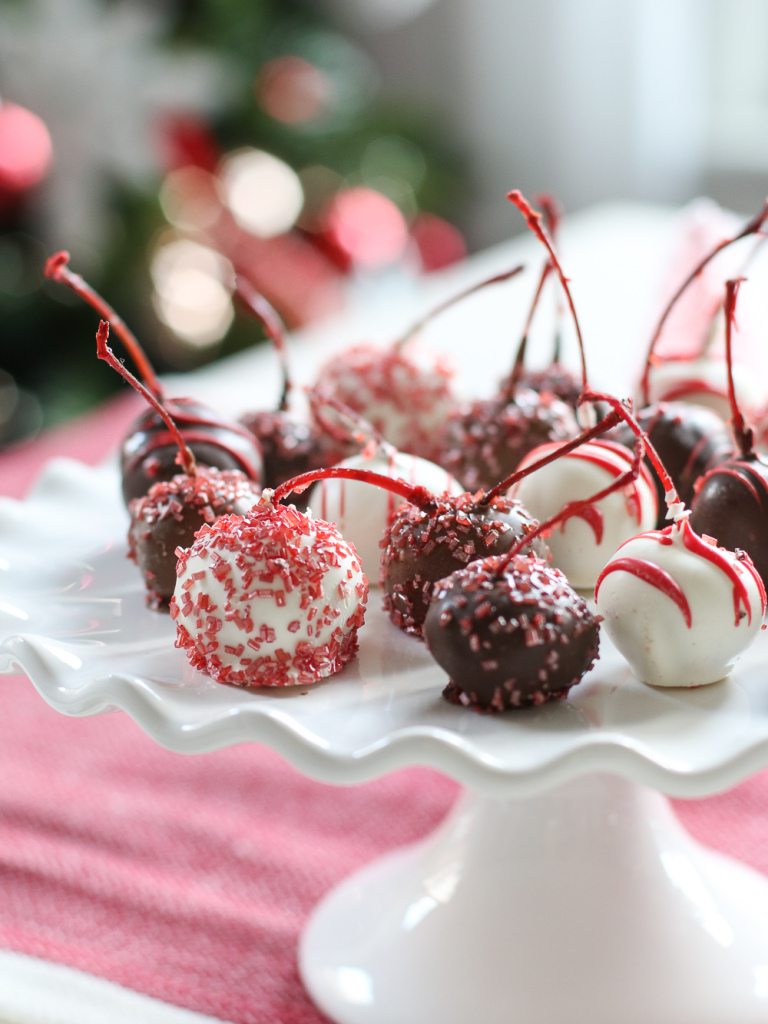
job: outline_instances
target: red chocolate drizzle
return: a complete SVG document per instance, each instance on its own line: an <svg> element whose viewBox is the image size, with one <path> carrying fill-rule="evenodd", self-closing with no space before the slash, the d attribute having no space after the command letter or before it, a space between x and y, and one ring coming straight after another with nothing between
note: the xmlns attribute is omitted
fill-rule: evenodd
<svg viewBox="0 0 768 1024"><path fill-rule="evenodd" d="M690 629L692 625L691 611L686 597L682 589L670 574L654 563L646 560L629 557L622 557L613 560L607 564L598 578L595 589L595 598L604 579L611 573L619 571L631 574L654 587L671 599L678 607L683 615L686 625Z"/></svg>
<svg viewBox="0 0 768 1024"><path fill-rule="evenodd" d="M734 565L726 556L722 549L718 548L715 543L710 543L696 533L686 520L683 524L683 543L687 549L705 559L721 570L730 579L733 589L735 624L738 625L741 615L739 606L743 607L750 623L752 619L752 609L746 584ZM745 556L739 563L748 570L757 584L761 602L761 615L766 611L766 593L762 580L750 559Z"/></svg>
<svg viewBox="0 0 768 1024"><path fill-rule="evenodd" d="M604 533L604 517L602 512L596 505L586 505L571 513L563 522L561 528L564 528L569 518L581 518L590 526L593 531L595 538L595 544L599 545L602 541Z"/></svg>

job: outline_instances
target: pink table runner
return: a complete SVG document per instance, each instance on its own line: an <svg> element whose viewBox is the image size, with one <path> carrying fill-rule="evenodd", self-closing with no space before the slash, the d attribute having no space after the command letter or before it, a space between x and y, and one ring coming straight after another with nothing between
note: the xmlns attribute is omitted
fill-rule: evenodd
<svg viewBox="0 0 768 1024"><path fill-rule="evenodd" d="M0 778L0 946L84 970L168 1002L243 1024L319 1024L323 1019L305 997L294 965L300 929L314 904L335 882L384 851L423 835L442 818L457 791L454 783L426 769L411 769L359 787L338 789L307 780L267 749L252 744L193 758L172 754L154 745L127 717L118 713L91 719L67 719L48 708L24 679L0 678ZM682 819L694 835L768 873L767 842L768 773L763 773L719 798L675 804ZM33 445L0 456L0 492L21 495L51 454L68 454L92 462L103 456L117 440L135 407L123 400Z"/></svg>

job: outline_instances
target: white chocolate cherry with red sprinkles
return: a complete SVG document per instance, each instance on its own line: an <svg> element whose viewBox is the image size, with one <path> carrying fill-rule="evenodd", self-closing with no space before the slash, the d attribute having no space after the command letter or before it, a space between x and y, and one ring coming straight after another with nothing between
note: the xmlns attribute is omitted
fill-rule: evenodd
<svg viewBox="0 0 768 1024"><path fill-rule="evenodd" d="M291 506L280 505L268 491L250 512L242 516L225 516L200 530L190 548L178 550L177 582L170 613L177 626L176 646L184 649L191 665L221 683L247 687L308 686L340 671L358 652L358 629L363 625L369 585L353 546L342 538L335 525L315 519Z"/></svg>
<svg viewBox="0 0 768 1024"><path fill-rule="evenodd" d="M439 462L442 449L440 439L445 422L458 403L454 390L455 369L446 358L420 344L417 338L421 331L434 317L487 286L507 281L521 272L523 266L517 266L468 288L440 305L422 318L391 344L384 346L363 343L351 346L331 358L319 371L316 387L321 393L335 398L371 423L378 433L398 450Z"/></svg>
<svg viewBox="0 0 768 1024"><path fill-rule="evenodd" d="M761 629L766 608L766 593L760 576L746 552L720 547L716 539L696 532L670 478L651 443L635 423L634 432L643 439L648 454L661 479L667 495L668 516L673 522L663 530L646 531L624 543L606 564L595 586L595 600L607 633L639 679L649 685L665 687L689 687L706 685L726 678L739 656L749 647Z"/></svg>

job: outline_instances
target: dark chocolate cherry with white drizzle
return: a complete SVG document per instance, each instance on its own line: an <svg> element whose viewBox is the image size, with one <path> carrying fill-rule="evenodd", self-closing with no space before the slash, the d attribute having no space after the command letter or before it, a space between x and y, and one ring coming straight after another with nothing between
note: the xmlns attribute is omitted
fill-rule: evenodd
<svg viewBox="0 0 768 1024"><path fill-rule="evenodd" d="M382 542L383 550L381 569L382 585L385 591L384 605L394 623L410 635L422 636L425 617L437 582L456 570L474 561L496 554L502 554L537 527L538 522L520 501L509 496L509 489L525 476L542 470L547 464L605 432L619 421L618 414L613 414L553 452L548 452L538 462L516 472L486 491L439 497L427 508L414 504L403 504L398 510ZM531 550L547 562L550 558L549 549L540 536L531 542Z"/></svg>
<svg viewBox="0 0 768 1024"><path fill-rule="evenodd" d="M513 471L530 451L541 444L566 440L578 433L578 424L572 409L550 392L538 393L527 387L518 387L512 392L506 389L493 399L475 400L456 409L449 418L444 429L442 463L471 491L490 486ZM530 206L519 191L512 191L508 197L521 211L529 227L542 243L565 291L571 313L574 319L581 357L582 373L582 389L586 384L586 368L581 331L566 279L547 233L541 225L541 215Z"/></svg>
<svg viewBox="0 0 768 1024"><path fill-rule="evenodd" d="M441 313L488 286L508 281L522 271L522 266L516 266L468 288L444 302L421 318L390 345L383 347L370 344L357 344L336 354L319 371L316 386L321 393L334 397L372 424L377 431L399 450L434 461L440 461L441 447L439 440L444 423L458 403L453 386L455 371L446 359L418 344L417 337L423 328Z"/></svg>
<svg viewBox="0 0 768 1024"><path fill-rule="evenodd" d="M423 628L428 650L450 677L443 696L453 703L479 710L499 711L541 704L564 697L592 666L599 653L599 619L571 586L563 573L534 554L522 554L523 544L551 531L562 518L577 514L583 502L570 502L502 555L477 560L437 583ZM640 469L640 447L627 471L587 500L597 504L614 491L624 489Z"/></svg>
<svg viewBox="0 0 768 1024"><path fill-rule="evenodd" d="M128 352L149 392L164 403L200 464L227 470L240 470L258 485L262 474L261 453L250 433L238 424L224 420L209 407L189 397L170 398L166 396L138 340L119 315L77 274L68 267L69 253L62 251L50 256L45 266L45 276L67 286L109 322ZM121 464L123 483L123 496L126 503L145 494L153 483L171 478L177 471L177 443L156 409L148 409L139 416L129 429L121 448Z"/></svg>
<svg viewBox="0 0 768 1024"><path fill-rule="evenodd" d="M539 369L530 369L525 364L530 332L545 286L550 279L554 268L551 259L546 259L542 267L515 356L512 371L502 383L501 391L511 399L519 388L527 388L539 393L551 393L575 409L582 390L582 381L561 362L563 304L559 296L557 303L552 355L549 364ZM546 229L553 244L556 248L561 212L554 198L546 194L541 194L535 200L543 213Z"/></svg>
<svg viewBox="0 0 768 1024"><path fill-rule="evenodd" d="M732 372L732 338L736 303L740 280L731 280L726 283L725 313L726 317L726 360L728 368L728 388L731 407L731 424L737 452L711 469L697 482L690 524L699 532L717 537L726 547L745 549L753 561L764 583L768 583L768 464L755 450L753 430L747 426L738 401Z"/></svg>
<svg viewBox="0 0 768 1024"><path fill-rule="evenodd" d="M664 529L644 532L624 543L606 564L595 586L595 599L609 637L642 681L654 686L675 687L702 686L726 677L741 653L751 644L760 631L766 606L765 588L755 566L743 549L718 546L726 535L721 527L702 534L676 492L674 484L650 441L633 418L625 419L630 427L641 440L666 492L667 517L673 522ZM611 403L610 396L597 396Z"/></svg>
<svg viewBox="0 0 768 1024"><path fill-rule="evenodd" d="M279 315L272 305L242 277L237 277L236 294L247 311L260 323L271 342L279 359L282 377L282 388L277 408L251 411L241 416L240 422L255 437L263 457L263 488L273 488L284 481L310 469L335 464L347 454L347 449L315 423L300 419L289 411L290 400L294 390L288 359L284 325Z"/></svg>
<svg viewBox="0 0 768 1024"><path fill-rule="evenodd" d="M128 503L131 519L128 536L128 557L136 563L144 577L149 607L158 610L167 609L176 584L176 549L190 546L196 533L203 525L212 523L220 515L245 512L259 499L258 487L239 470L222 470L198 465L192 451L162 402L118 360L108 345L109 323L102 319L96 337L98 358L104 361L145 398L156 414L161 418L177 447L177 472L172 478L152 484L147 494Z"/></svg>

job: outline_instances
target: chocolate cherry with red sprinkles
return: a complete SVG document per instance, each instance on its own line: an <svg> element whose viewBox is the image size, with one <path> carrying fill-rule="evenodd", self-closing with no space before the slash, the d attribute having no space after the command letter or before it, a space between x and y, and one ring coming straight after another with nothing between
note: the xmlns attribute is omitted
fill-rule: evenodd
<svg viewBox="0 0 768 1024"><path fill-rule="evenodd" d="M244 307L263 327L278 356L282 377L281 395L276 409L255 410L245 413L239 421L254 437L261 451L263 460L263 488L272 488L289 479L310 469L335 464L347 455L347 449L315 423L300 419L288 409L294 386L288 362L284 325L276 310L246 279L239 277L236 283L236 294ZM298 495L295 504L300 505L301 499Z"/></svg>
<svg viewBox="0 0 768 1024"><path fill-rule="evenodd" d="M97 334L97 355L119 374L146 399L165 424L177 447L178 458L177 475L154 484L146 495L130 502L129 509L131 519L128 536L128 557L136 563L144 577L149 607L158 610L167 608L176 586L176 549L190 545L201 526L212 523L219 515L246 512L259 498L258 490L252 481L238 470L221 471L211 467L198 466L194 455L161 401L133 376L115 356L108 344L109 324L101 320Z"/></svg>
<svg viewBox="0 0 768 1024"><path fill-rule="evenodd" d="M753 431L746 424L737 399L732 369L732 337L737 296L741 280L730 280L726 286L726 358L729 372L728 385L731 408L731 425L737 450L733 455L711 469L697 482L690 524L700 533L716 537L725 547L745 550L753 561L764 583L768 584L768 463L756 452Z"/></svg>
<svg viewBox="0 0 768 1024"><path fill-rule="evenodd" d="M455 371L446 359L420 345L416 337L432 319L482 289L512 279L522 271L522 265L492 276L448 299L419 320L390 345L382 347L369 344L354 345L337 354L322 367L315 386L323 394L334 397L372 424L376 431L399 450L439 463L442 452L441 437L445 422L458 403L453 386Z"/></svg>
<svg viewBox="0 0 768 1024"><path fill-rule="evenodd" d="M573 410L550 391L537 392L516 382L514 388L505 385L499 395L491 399L477 400L459 407L449 418L444 429L442 462L461 482L468 491L492 486L496 481L512 472L529 452L540 445L568 440L578 433L579 427ZM575 326L580 353L582 374L582 391L586 386L586 364L581 330L567 281L548 235L541 223L542 214L531 207L519 191L515 190L508 197L522 213L528 226L544 246L565 293Z"/></svg>
<svg viewBox="0 0 768 1024"><path fill-rule="evenodd" d="M50 257L45 264L45 276L69 288L99 313L100 317L110 324L126 349L149 393L163 402L165 409L173 418L199 463L224 470L239 470L258 485L262 475L262 455L253 437L243 426L226 421L205 405L189 397L170 398L166 396L158 379L137 338L111 306L68 266L69 254L61 250ZM145 495L154 483L172 478L177 472L177 443L167 424L156 410L152 408L142 413L130 427L123 442L120 454L123 496L127 505L133 499Z"/></svg>
<svg viewBox="0 0 768 1024"><path fill-rule="evenodd" d="M572 502L509 549L506 554L475 561L436 584L424 625L425 640L431 653L450 678L443 695L450 702L477 710L495 711L539 705L564 697L591 668L599 654L599 619L569 583L564 574L534 554L522 554L523 547L565 517L576 513L581 502ZM609 492L624 487L639 470L640 448L628 472L588 500L601 501Z"/></svg>
<svg viewBox="0 0 768 1024"><path fill-rule="evenodd" d="M595 587L595 601L609 636L640 680L655 687L690 687L711 684L727 676L735 662L760 633L766 606L765 588L755 565L743 550L718 546L723 532L713 536L698 533L657 452L638 424L622 410L626 421L645 446L649 458L661 480L666 495L667 517L673 521L665 529L643 532L624 543L604 567ZM601 398L614 403L608 395Z"/></svg>
<svg viewBox="0 0 768 1024"><path fill-rule="evenodd" d="M405 632L419 637L423 636L423 625L436 583L456 570L476 560L505 553L516 543L535 531L539 524L519 500L509 497L507 491L517 480L563 454L559 451L522 472L516 472L487 491L435 497L429 504L405 503L399 508L382 542L381 580L385 592L384 605L392 622ZM565 449L574 448L611 428L618 420L618 414L611 414L605 420L566 444ZM550 561L549 549L541 536L534 536L529 549L545 561Z"/></svg>

